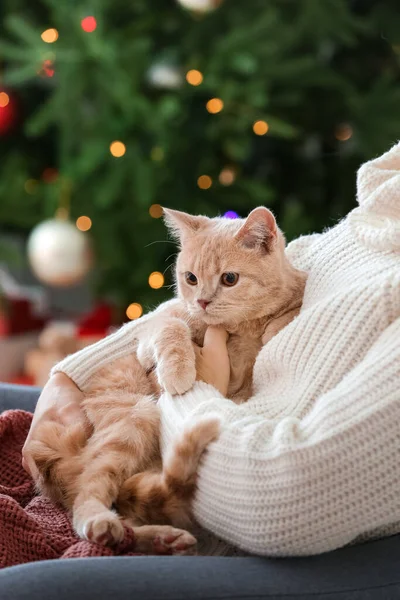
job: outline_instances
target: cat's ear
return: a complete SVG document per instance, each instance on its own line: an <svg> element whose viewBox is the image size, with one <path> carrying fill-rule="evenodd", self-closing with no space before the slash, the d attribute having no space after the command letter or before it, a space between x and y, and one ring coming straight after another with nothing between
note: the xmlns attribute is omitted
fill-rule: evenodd
<svg viewBox="0 0 400 600"><path fill-rule="evenodd" d="M277 236L277 225L273 213L265 207L258 207L251 212L244 223L234 237L239 240L244 245L249 248L260 248L269 251Z"/></svg>
<svg viewBox="0 0 400 600"><path fill-rule="evenodd" d="M196 233L201 229L205 227L209 220L207 217L201 216L195 216L179 211L171 209L163 208L163 214L166 225L174 237L180 240Z"/></svg>

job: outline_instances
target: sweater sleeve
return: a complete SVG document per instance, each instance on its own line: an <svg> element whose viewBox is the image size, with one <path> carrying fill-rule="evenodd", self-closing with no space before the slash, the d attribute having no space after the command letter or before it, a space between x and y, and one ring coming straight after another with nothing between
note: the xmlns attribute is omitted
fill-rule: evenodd
<svg viewBox="0 0 400 600"><path fill-rule="evenodd" d="M82 391L86 391L91 378L98 369L110 362L136 351L138 346L145 338L150 338L162 325L165 320L174 317L180 317L181 306L179 301L175 299L164 303L151 313L139 319L126 324L114 333L96 343L68 356L53 367L51 375L61 372L67 375Z"/></svg>
<svg viewBox="0 0 400 600"><path fill-rule="evenodd" d="M312 410L302 419L290 417L269 421L251 410L251 401L239 407L223 398L210 386L200 383L184 396L172 398L166 394L161 397L163 450L167 448L187 418L194 419L211 412L218 413L223 421L222 435L210 446L199 471L198 490L194 504L194 514L199 523L221 538L251 553L280 556L317 554L343 546L368 532L381 529L400 521L400 476L399 465L400 437L398 424L400 416L400 317L384 331L361 362L333 389L316 400Z"/></svg>

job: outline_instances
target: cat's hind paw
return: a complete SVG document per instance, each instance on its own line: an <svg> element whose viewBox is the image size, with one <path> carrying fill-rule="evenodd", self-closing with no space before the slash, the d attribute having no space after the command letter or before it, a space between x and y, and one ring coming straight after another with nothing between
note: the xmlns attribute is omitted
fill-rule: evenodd
<svg viewBox="0 0 400 600"><path fill-rule="evenodd" d="M139 551L151 554L182 555L195 555L197 550L197 541L195 537L185 530L175 528L171 526L162 526L155 525L149 526L133 527L136 540L136 546Z"/></svg>
<svg viewBox="0 0 400 600"><path fill-rule="evenodd" d="M197 540L188 532L184 530L176 529L171 528L170 532L157 536L154 540L154 550L159 554L188 555L192 555L196 554Z"/></svg>

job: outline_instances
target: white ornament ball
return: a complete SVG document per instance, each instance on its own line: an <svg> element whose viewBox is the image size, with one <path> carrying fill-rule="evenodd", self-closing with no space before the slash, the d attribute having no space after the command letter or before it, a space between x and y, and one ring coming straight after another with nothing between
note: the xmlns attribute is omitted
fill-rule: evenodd
<svg viewBox="0 0 400 600"><path fill-rule="evenodd" d="M163 63L156 63L149 69L148 76L149 81L155 88L176 89L182 86L183 80L183 76L181 70L174 65Z"/></svg>
<svg viewBox="0 0 400 600"><path fill-rule="evenodd" d="M215 9L220 4L220 0L178 0L179 4L186 9L198 12L206 13L211 11Z"/></svg>
<svg viewBox="0 0 400 600"><path fill-rule="evenodd" d="M34 228L28 240L28 256L32 269L40 281L55 287L67 287L79 283L88 272L93 262L91 248L88 236L78 230L74 224L68 221L54 219L43 222Z"/></svg>

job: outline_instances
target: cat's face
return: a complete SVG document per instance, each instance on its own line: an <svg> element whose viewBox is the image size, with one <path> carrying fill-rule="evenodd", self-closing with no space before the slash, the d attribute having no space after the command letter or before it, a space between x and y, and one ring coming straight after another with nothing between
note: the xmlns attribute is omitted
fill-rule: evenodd
<svg viewBox="0 0 400 600"><path fill-rule="evenodd" d="M210 325L236 326L244 321L260 317L268 313L269 300L273 301L277 291L282 282L282 258L284 250L284 239L277 227L272 213L262 206L252 211L247 219L232 220L221 218L196 217L165 208L165 216L167 224L179 238L181 249L177 259L176 270L177 291L179 298L185 302L189 313Z"/></svg>

